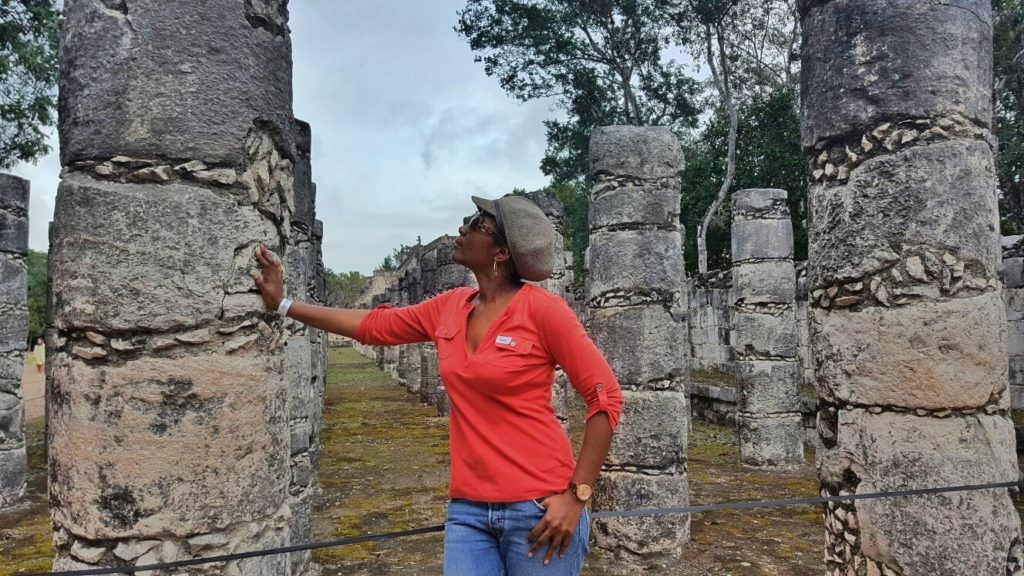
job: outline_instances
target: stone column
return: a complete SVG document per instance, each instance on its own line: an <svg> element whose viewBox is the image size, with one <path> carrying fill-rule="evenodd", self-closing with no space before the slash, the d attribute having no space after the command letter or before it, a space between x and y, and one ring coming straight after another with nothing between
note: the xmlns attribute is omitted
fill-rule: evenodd
<svg viewBox="0 0 1024 576"><path fill-rule="evenodd" d="M1003 284L1003 297L1007 318L1007 344L1009 360L1008 376L1011 395L1011 407L1014 412L1024 409L1024 258L1022 250L1022 237L1003 237L1001 277ZM1018 444L1024 428L1017 426Z"/></svg>
<svg viewBox="0 0 1024 576"><path fill-rule="evenodd" d="M733 193L732 256L732 338L739 381L737 409L741 463L756 467L792 467L803 463L802 425L799 410L799 389L800 367L797 356L798 338L794 304L795 292L795 275L793 263L793 236L786 191L775 189L746 189Z"/></svg>
<svg viewBox="0 0 1024 576"><path fill-rule="evenodd" d="M312 537L312 511L317 482L317 471L312 451L319 441L320 417L322 413L322 374L317 374L320 332L294 320L286 320L285 325L289 335L285 348L284 372L289 402L288 411L290 440L288 450L291 473L289 489L289 506L292 512L291 544L309 543ZM294 167L294 208L290 218L292 232L286 250L286 293L296 302L319 304L323 301L317 291L318 280L322 278L315 217L315 186L312 180L311 153L311 129L308 123L296 119L292 127L296 148L296 161ZM310 571L311 551L291 553L293 574L304 574Z"/></svg>
<svg viewBox="0 0 1024 576"><path fill-rule="evenodd" d="M285 1L241 2L236 0L99 2L78 0L65 3L66 25L61 45L60 114L61 161L66 171L58 191L50 254L53 326L49 391L49 488L57 570L146 564L285 545L290 542L289 474L289 401L283 373L284 343L290 339L277 316L265 313L251 278L254 246L262 242L282 256L294 242L291 229L295 152L291 103L291 52ZM211 566L211 574L290 575L289 555L276 555Z"/></svg>
<svg viewBox="0 0 1024 576"><path fill-rule="evenodd" d="M682 290L684 275L679 208L679 186L684 164L678 139L666 128L614 126L595 129L590 141L590 176L593 181L590 212L589 296L589 332L613 368L623 390L625 407L603 472L595 491L594 510L615 510L688 505L689 495L686 467L688 412L686 393L688 347L685 328L686 296ZM689 515L602 520L594 523L596 544L626 559L656 560L677 557L689 536Z"/></svg>
<svg viewBox="0 0 1024 576"><path fill-rule="evenodd" d="M811 171L808 285L811 295L812 346L820 400L818 465L823 494L845 494L928 487L1012 481L1018 478L1007 382L1006 316L1000 296L997 185L993 164L992 109L992 15L988 0L941 3L906 0L805 0L800 3L803 35L802 98L802 143ZM1021 573L1021 528L1008 489L868 500L825 508L828 574L898 574L906 576L941 574L1001 575Z"/></svg>
<svg viewBox="0 0 1024 576"><path fill-rule="evenodd" d="M27 280L26 258L28 250L28 223L29 181L10 175L0 173L0 508L13 505L23 496L26 484L27 464L23 425L24 405L21 384L24 355L28 337Z"/></svg>

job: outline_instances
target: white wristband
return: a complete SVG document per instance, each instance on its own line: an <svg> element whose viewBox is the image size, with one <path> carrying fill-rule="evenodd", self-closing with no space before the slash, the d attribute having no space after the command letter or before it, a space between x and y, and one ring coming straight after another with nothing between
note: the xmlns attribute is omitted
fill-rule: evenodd
<svg viewBox="0 0 1024 576"><path fill-rule="evenodd" d="M277 314L283 317L287 316L288 311L293 303L292 299L286 297L282 299L277 309Z"/></svg>

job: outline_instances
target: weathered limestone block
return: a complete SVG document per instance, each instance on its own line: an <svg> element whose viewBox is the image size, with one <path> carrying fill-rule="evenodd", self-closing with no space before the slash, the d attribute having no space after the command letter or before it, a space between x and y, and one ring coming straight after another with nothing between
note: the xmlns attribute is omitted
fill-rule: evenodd
<svg viewBox="0 0 1024 576"><path fill-rule="evenodd" d="M834 447L819 452L818 459L823 481L840 485L844 476L855 476L854 493L864 493L920 488L1015 481L1018 477L1012 422L1003 416L976 415L935 418L888 412L873 414L861 409L839 412L837 440ZM1014 508L1008 492L1003 489L884 499L855 501L859 534L858 545L867 557L899 569L903 575L950 574L1005 575L1008 552L1020 529L1016 516L1005 512Z"/></svg>
<svg viewBox="0 0 1024 576"><path fill-rule="evenodd" d="M28 470L26 448L22 446L0 451L0 505L7 506L16 503L24 494Z"/></svg>
<svg viewBox="0 0 1024 576"><path fill-rule="evenodd" d="M0 313L0 353L20 352L24 350L28 332L28 322L29 316L27 310L15 310L6 312Z"/></svg>
<svg viewBox="0 0 1024 576"><path fill-rule="evenodd" d="M992 57L991 31L992 21L990 2L983 0L962 0L936 4L911 0L800 0L803 32L801 100L802 104L802 139L804 147L810 147L824 139L847 137L851 129L864 129L892 119L918 118L957 113L986 126L991 116Z"/></svg>
<svg viewBox="0 0 1024 576"><path fill-rule="evenodd" d="M590 258L591 274L589 278L591 300L594 306L613 306L619 304L641 304L649 302L671 302L672 294L678 293L683 271L683 261L680 247L682 240L679 231L656 230L599 231L590 234Z"/></svg>
<svg viewBox="0 0 1024 576"><path fill-rule="evenodd" d="M66 3L67 22L62 40L59 115L61 164L116 156L197 159L210 164L239 164L243 157L246 134L257 125L274 133L279 148L292 151L291 47L286 23L272 24L254 8L258 3L229 0L212 0L199 7L191 3L141 0L111 8L104 2L81 0ZM262 4L279 7L286 14L285 2L276 0Z"/></svg>
<svg viewBox="0 0 1024 576"><path fill-rule="evenodd" d="M738 358L748 359L795 358L797 354L798 338L796 333L795 318L792 308L780 312L776 315L768 314L747 313L737 310L732 314L732 343Z"/></svg>
<svg viewBox="0 0 1024 576"><path fill-rule="evenodd" d="M601 194L592 199L590 206L591 218L591 226L596 229L608 227L622 228L634 225L653 225L673 230L678 229L680 206L678 190L665 187L648 187L624 186Z"/></svg>
<svg viewBox="0 0 1024 576"><path fill-rule="evenodd" d="M221 530L233 525L275 516L286 495L280 483L266 482L267 478L286 478L288 467L286 395L283 378L273 369L272 360L254 356L195 355L187 363L170 358L145 358L97 368L60 352L52 357L52 387L49 400L51 513L58 524L87 539L156 538L170 534L181 537ZM162 465L154 467L153 456L158 455Z"/></svg>
<svg viewBox="0 0 1024 576"><path fill-rule="evenodd" d="M749 466L771 468L787 468L803 462L803 438L804 434L801 415L797 411L777 414L753 414L741 412L736 415L739 433L740 459L742 463Z"/></svg>
<svg viewBox="0 0 1024 576"><path fill-rule="evenodd" d="M677 462L685 461L688 431L686 423L679 415L688 413L686 396L675 392L651 391L623 391L624 407L606 462L608 466L635 466L661 468L673 467Z"/></svg>
<svg viewBox="0 0 1024 576"><path fill-rule="evenodd" d="M399 346L398 377L399 383L411 393L418 394L421 387L421 352L418 344Z"/></svg>
<svg viewBox="0 0 1024 576"><path fill-rule="evenodd" d="M420 386L419 393L421 402L430 405L436 405L439 382L438 362L436 346L432 343L424 343L419 347L420 351Z"/></svg>
<svg viewBox="0 0 1024 576"><path fill-rule="evenodd" d="M290 337L287 341L285 348L283 373L287 384L289 416L292 419L310 419L317 411L317 403L311 383L313 378L311 360L312 351L310 341L307 335L301 334Z"/></svg>
<svg viewBox="0 0 1024 576"><path fill-rule="evenodd" d="M591 135L589 153L590 174L592 178L601 174L652 180L664 178L675 178L681 175L685 167L678 138L667 129L639 130L633 126L606 126L595 129Z"/></svg>
<svg viewBox="0 0 1024 576"><path fill-rule="evenodd" d="M681 390L686 376L685 356L679 351L688 348L685 334L679 330L679 320L660 306L634 306L591 310L588 331L612 367L621 386L644 386L650 388Z"/></svg>
<svg viewBox="0 0 1024 576"><path fill-rule="evenodd" d="M830 402L933 410L984 407L993 396L1002 392L1007 385L1006 323L1003 319L1003 303L994 291L974 297L935 302L923 302L913 306L888 309L876 307L853 313L837 312L816 308L812 310L812 343L816 351L819 393Z"/></svg>
<svg viewBox="0 0 1024 576"><path fill-rule="evenodd" d="M23 423L24 413L21 385L24 351L28 337L27 276L25 257L27 253L29 185L28 181L11 175L0 174L0 509L16 503L23 495L26 487L27 465Z"/></svg>
<svg viewBox="0 0 1024 576"><path fill-rule="evenodd" d="M680 534L689 536L690 518L688 514L644 517L603 519L593 523L594 542L599 548L622 550L634 556L646 558L670 557L678 552ZM636 509L687 506L690 496L687 482L680 482L677 474L661 474L655 475L605 470L596 483L593 499L593 509L598 510Z"/></svg>
<svg viewBox="0 0 1024 576"><path fill-rule="evenodd" d="M291 216L292 228L301 233L308 235L312 234L315 220L315 185L312 180L311 153L311 129L309 123L296 119L293 126L296 149L296 161L294 165L294 183L295 209Z"/></svg>
<svg viewBox="0 0 1024 576"><path fill-rule="evenodd" d="M204 188L182 184L149 185L123 184L94 180L79 174L70 174L61 181L55 211L50 266L53 286L55 327L62 330L86 329L102 332L117 330L165 330L193 328L216 320L222 313L226 292L247 292L251 286L252 249L259 241L271 246L279 244L276 228L266 223L254 207L239 207L235 202Z"/></svg>
<svg viewBox="0 0 1024 576"><path fill-rule="evenodd" d="M790 219L789 211L787 202L788 194L786 190L778 189L761 189L754 188L739 190L733 193L731 198L733 214L740 219L754 218L761 219Z"/></svg>
<svg viewBox="0 0 1024 576"><path fill-rule="evenodd" d="M847 183L832 187L812 186L809 192L809 236L819 252L818 264L808 268L810 287L816 288L836 282L864 279L867 275L887 268L905 259L898 247L926 245L946 250L967 263L969 273L986 279L994 277L1000 259L999 244L993 239L999 228L997 198L992 192L997 186L991 150L986 142L961 140L920 146L867 160L852 172ZM947 197L953 191L968 201L937 202L936 198Z"/></svg>
<svg viewBox="0 0 1024 576"><path fill-rule="evenodd" d="M733 262L742 262L750 260L775 259L793 259L793 241L792 224L788 219L782 220L772 219L770 220L746 220L734 221L732 225L732 256Z"/></svg>
<svg viewBox="0 0 1024 576"><path fill-rule="evenodd" d="M17 255L25 255L28 251L28 212L30 188L27 180L8 174L0 174L0 252L5 252Z"/></svg>
<svg viewBox="0 0 1024 576"><path fill-rule="evenodd" d="M560 369L556 369L555 377L552 388L552 396L551 403L555 416L558 420L567 436L570 435L569 417L571 398L576 392L572 387L565 373Z"/></svg>
<svg viewBox="0 0 1024 576"><path fill-rule="evenodd" d="M793 276L794 271L792 263L788 261L781 261L769 260L758 262L743 262L734 264L732 268L733 280L733 293L735 302L750 305L780 303L790 303L795 301L795 284Z"/></svg>
<svg viewBox="0 0 1024 576"><path fill-rule="evenodd" d="M1000 271L1000 276L1003 282L1005 288L1010 289L1024 288L1024 257L1011 257L1002 259L1002 267Z"/></svg>
<svg viewBox="0 0 1024 576"><path fill-rule="evenodd" d="M740 382L737 392L739 404L743 407L757 407L758 412L763 414L786 413L794 413L799 410L800 400L798 393L801 376L801 364L793 359L789 361L741 361L735 363L736 375Z"/></svg>
<svg viewBox="0 0 1024 576"><path fill-rule="evenodd" d="M0 294L0 309L24 306L27 299L27 270L23 262L17 259L11 254L4 251L0 248Z"/></svg>

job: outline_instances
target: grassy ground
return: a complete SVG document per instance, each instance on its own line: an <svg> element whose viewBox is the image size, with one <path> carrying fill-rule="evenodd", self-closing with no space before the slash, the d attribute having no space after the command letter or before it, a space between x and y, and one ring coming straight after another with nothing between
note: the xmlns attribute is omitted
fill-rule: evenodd
<svg viewBox="0 0 1024 576"><path fill-rule="evenodd" d="M447 424L431 407L424 406L350 348L332 349L324 412L323 451L320 467L321 489L314 512L314 537L316 541L442 524L448 483ZM668 568L646 570L651 573L687 576L821 575L824 536L818 509L809 506L776 510L706 513L692 516L691 540L681 561ZM689 445L689 477L693 504L809 496L817 493L811 463L793 472L760 472L739 467L736 433L732 428L695 423ZM0 576L48 569L50 564L50 525L45 506L45 465L41 419L28 425L31 476L26 501L13 511L0 514ZM441 574L443 539L441 533L387 542L316 551L313 556L325 576L391 574L405 576ZM588 557L583 576L612 576L638 573L612 557L595 551ZM577 450L582 429L582 404L573 406L571 424Z"/></svg>

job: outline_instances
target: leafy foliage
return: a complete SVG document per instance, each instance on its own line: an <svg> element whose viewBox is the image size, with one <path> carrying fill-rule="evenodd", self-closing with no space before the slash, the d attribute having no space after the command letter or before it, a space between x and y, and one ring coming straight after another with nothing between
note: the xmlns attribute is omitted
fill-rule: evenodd
<svg viewBox="0 0 1024 576"><path fill-rule="evenodd" d="M504 90L521 101L552 97L567 119L546 121L548 148L540 168L557 182L581 179L586 175L589 134L597 126L615 124L638 125L666 125L677 129L694 124L698 110L692 101L696 85L675 62L663 59L663 50L669 45L672 29L664 0L468 0L455 30L468 41L488 75L496 77Z"/></svg>
<svg viewBox="0 0 1024 576"><path fill-rule="evenodd" d="M47 281L47 269L48 253L40 251L30 250L27 259L27 280L28 286L27 303L29 311L29 331L30 341L34 341L38 337L43 336L46 328L46 303Z"/></svg>
<svg viewBox="0 0 1024 576"><path fill-rule="evenodd" d="M997 168L1001 193L1001 214L1004 233L1024 233L1024 5L1018 0L993 0L994 20L993 32L994 50L994 76L995 132L1000 144Z"/></svg>
<svg viewBox="0 0 1024 576"><path fill-rule="evenodd" d="M787 190L794 230L795 259L805 259L807 254L806 209L807 182L800 147L800 127L794 90L780 89L762 96L756 95L739 108L735 182L734 189L755 188L778 188ZM697 226L716 195L724 175L721 169L725 161L728 118L720 112L712 118L705 129L684 147L687 160L681 195L681 219L686 228L685 256L688 274L697 272L696 243ZM731 204L725 202L713 218L707 237L709 269L723 269L731 266L730 244L731 240Z"/></svg>
<svg viewBox="0 0 1024 576"><path fill-rule="evenodd" d="M325 270L328 303L332 306L346 308L353 308L356 300L366 285L367 280L357 271L350 271L346 273L336 273L329 269Z"/></svg>
<svg viewBox="0 0 1024 576"><path fill-rule="evenodd" d="M9 168L20 161L34 161L50 151L42 127L53 125L55 118L56 102L57 58L62 20L53 0L4 0L0 5L0 169Z"/></svg>
<svg viewBox="0 0 1024 576"><path fill-rule="evenodd" d="M589 187L582 179L569 182L557 182L548 188L563 203L564 219L561 231L563 235L565 249L572 253L572 267L574 274L574 289L580 289L585 278L584 261L585 254L589 244Z"/></svg>

